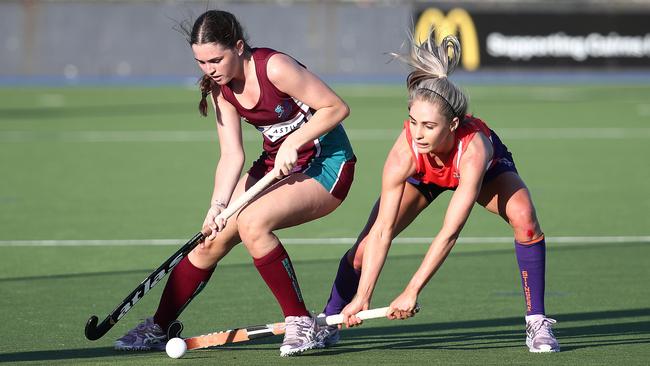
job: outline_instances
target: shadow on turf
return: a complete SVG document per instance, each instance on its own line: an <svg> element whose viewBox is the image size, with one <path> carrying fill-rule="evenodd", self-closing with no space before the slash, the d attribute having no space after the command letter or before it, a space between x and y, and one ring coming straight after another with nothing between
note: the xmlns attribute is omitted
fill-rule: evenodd
<svg viewBox="0 0 650 366"><path fill-rule="evenodd" d="M327 350L309 352L302 356L334 355L376 349L421 349L470 350L512 348L524 348L524 331L521 317L510 317L479 320L415 324L398 322L393 325L368 328L361 327L344 331L342 343ZM554 316L558 321L555 332L560 342L563 353L577 349L627 344L650 344L650 320L617 322L618 323L570 326L570 322L589 321L604 321L623 318L645 317L650 316L650 308L567 314L561 314ZM0 354L0 362L66 360L112 357L127 354L108 347L20 352ZM220 347L216 349L245 351L256 350L269 350L269 347L256 347L256 345L279 345L281 337L271 337L225 347ZM522 328L515 330L479 330L483 328L502 327L518 326ZM153 352L127 353L134 356L148 356Z"/></svg>
<svg viewBox="0 0 650 366"><path fill-rule="evenodd" d="M32 361L45 361L64 360L87 359L105 357L113 357L122 355L137 356L148 356L155 352L134 352L128 353L121 351L117 351L111 347L93 347L95 348L74 349L52 350L21 352L0 354L0 363L7 362Z"/></svg>
<svg viewBox="0 0 650 366"><path fill-rule="evenodd" d="M387 326L367 328L362 327L344 331L342 343L327 350L308 352L305 356L330 355L374 349L426 349L469 350L511 348L525 348L524 344L525 338L522 317L510 317L481 320L420 324L397 323L393 326ZM555 333L559 340L563 353L577 349L626 344L650 344L650 321L633 321L594 325L570 326L571 322L600 320L606 321L615 319L650 316L650 308L570 314L562 314L555 316L559 323L556 327ZM224 348L229 349L251 349L252 344L263 344L278 343L278 339L265 339ZM504 327L521 326L519 330L478 330L482 328Z"/></svg>

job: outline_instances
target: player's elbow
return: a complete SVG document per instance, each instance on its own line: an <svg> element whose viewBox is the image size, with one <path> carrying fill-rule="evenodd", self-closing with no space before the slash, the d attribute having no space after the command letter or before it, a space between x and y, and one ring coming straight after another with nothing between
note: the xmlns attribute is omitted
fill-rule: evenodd
<svg viewBox="0 0 650 366"><path fill-rule="evenodd" d="M228 163L229 165L234 166L243 167L245 160L245 153L241 150L232 149L234 150L221 151L220 162L223 161Z"/></svg>
<svg viewBox="0 0 650 366"><path fill-rule="evenodd" d="M338 103L336 105L337 116L339 121L342 121L349 116L350 112L350 107L343 100L339 99Z"/></svg>
<svg viewBox="0 0 650 366"><path fill-rule="evenodd" d="M461 229L456 229L458 230L453 230L443 231L439 233L437 237L442 244L444 245L445 249L449 249L450 250L454 246L460 235Z"/></svg>

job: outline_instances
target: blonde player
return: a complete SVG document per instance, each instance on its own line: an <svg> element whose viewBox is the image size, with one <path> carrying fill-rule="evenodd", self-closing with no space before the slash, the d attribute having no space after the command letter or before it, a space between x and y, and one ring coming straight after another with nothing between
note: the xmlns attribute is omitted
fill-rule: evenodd
<svg viewBox="0 0 650 366"><path fill-rule="evenodd" d="M545 242L528 189L517 172L511 153L484 121L467 113L468 104L466 95L448 79L458 63L460 56L460 45L455 36L447 36L439 46L431 39L419 46L412 40L410 56L393 55L410 64L415 69L408 75L409 117L404 123L402 132L395 142L386 160L383 173L381 195L356 243L341 259L329 300L324 311L327 315L342 312L347 326L359 325L362 321L354 315L369 307L370 300L393 238L405 228L443 191L450 190L454 191L441 227L421 264L403 291L390 305L389 318L405 319L413 315L418 295L440 267L455 244L475 202L501 217L513 228L515 251L519 265L526 307L526 342L531 352L559 352L559 345L551 330L555 320L546 317L544 305L545 269ZM337 327L326 327L319 332L319 339L326 346L338 342L339 336Z"/></svg>

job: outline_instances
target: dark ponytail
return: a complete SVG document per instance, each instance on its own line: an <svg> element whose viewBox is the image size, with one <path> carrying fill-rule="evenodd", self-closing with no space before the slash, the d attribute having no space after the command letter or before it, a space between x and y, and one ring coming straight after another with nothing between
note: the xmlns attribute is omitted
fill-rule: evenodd
<svg viewBox="0 0 650 366"><path fill-rule="evenodd" d="M211 94L212 86L213 85L212 81L208 75L204 75L198 80L199 88L201 92L201 99L199 103L199 111L202 116L206 117L208 108L207 96Z"/></svg>

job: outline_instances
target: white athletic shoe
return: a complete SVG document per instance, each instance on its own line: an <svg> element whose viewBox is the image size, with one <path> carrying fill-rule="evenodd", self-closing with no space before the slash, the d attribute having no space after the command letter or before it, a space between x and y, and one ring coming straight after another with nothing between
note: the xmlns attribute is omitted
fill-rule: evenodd
<svg viewBox="0 0 650 366"><path fill-rule="evenodd" d="M529 348L529 351L535 353L558 352L560 351L560 346L551 329L551 325L556 323L556 320L548 318L543 315L532 316L527 320L526 329L527 338L526 339L526 344Z"/></svg>
<svg viewBox="0 0 650 366"><path fill-rule="evenodd" d="M339 342L340 338L340 334L338 326L334 325L325 325L323 326L317 326L316 341L316 348L326 348L334 345ZM318 318L325 317L327 316L323 313L318 315Z"/></svg>
<svg viewBox="0 0 650 366"><path fill-rule="evenodd" d="M161 327L154 323L153 317L151 317L146 319L128 332L122 337L116 340L114 346L115 350L134 351L164 350L167 342L167 335L162 331Z"/></svg>
<svg viewBox="0 0 650 366"><path fill-rule="evenodd" d="M280 356L284 357L289 356L297 355L307 350L315 348L317 343L315 338L316 332L316 320L310 316L289 316L285 318L286 326L284 340L280 349Z"/></svg>

